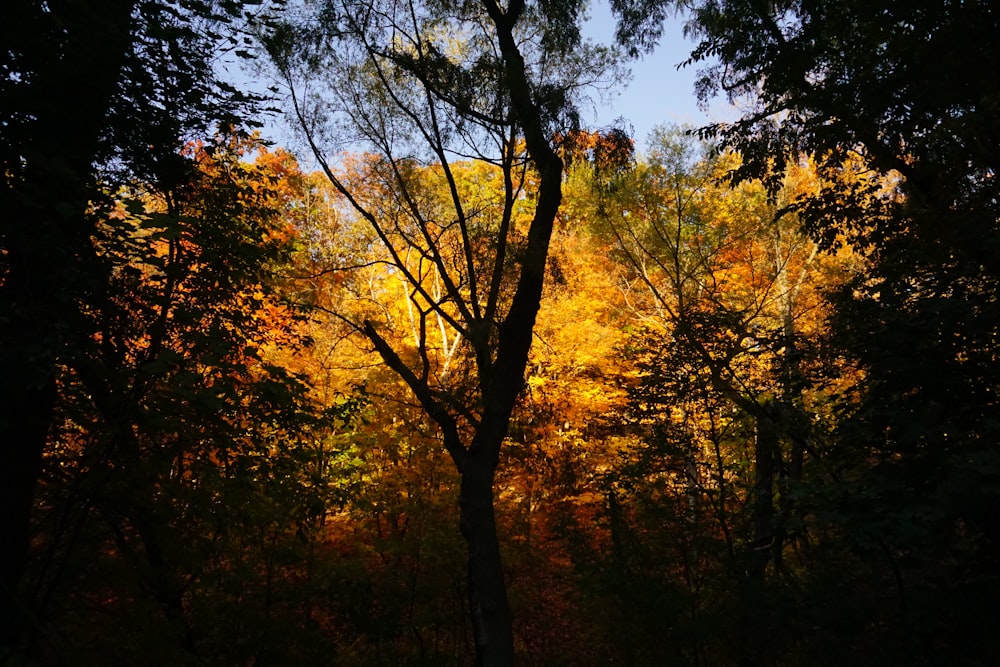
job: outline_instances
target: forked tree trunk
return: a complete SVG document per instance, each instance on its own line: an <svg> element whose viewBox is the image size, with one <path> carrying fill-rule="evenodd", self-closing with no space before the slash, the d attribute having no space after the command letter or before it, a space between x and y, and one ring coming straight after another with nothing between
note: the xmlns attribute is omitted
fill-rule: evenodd
<svg viewBox="0 0 1000 667"><path fill-rule="evenodd" d="M452 404L430 383L426 367L415 371L380 334L374 322L365 321L362 329L386 364L398 374L411 389L430 418L441 427L445 447L461 475L460 506L460 529L468 547L468 591L477 662L481 667L508 667L514 663L512 616L507 596L496 524L493 487L494 475L515 402L523 387L525 370L545 279L545 270L553 227L560 206L563 163L552 146L542 114L533 97L534 88L513 32L524 10L523 3L514 2L506 11L494 0L483 0L483 6L495 27L513 113L523 134L527 154L538 173L538 199L518 263L520 272L506 313L497 326L499 281L482 313L478 307L466 308L466 338L475 354L482 401L471 409L453 410ZM392 243L372 213L357 201L327 166L323 168L335 187L368 220L391 251ZM502 251L497 257L493 276L500 276L508 260ZM457 302L469 297L454 286L451 298ZM471 443L464 444L470 424L475 431ZM481 409L480 419L468 419L468 415ZM312 144L322 164L322 153ZM420 282L410 277L415 288Z"/></svg>

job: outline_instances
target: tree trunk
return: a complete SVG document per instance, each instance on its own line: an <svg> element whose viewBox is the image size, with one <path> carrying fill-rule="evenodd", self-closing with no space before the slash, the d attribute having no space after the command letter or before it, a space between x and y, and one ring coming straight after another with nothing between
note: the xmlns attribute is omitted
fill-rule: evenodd
<svg viewBox="0 0 1000 667"><path fill-rule="evenodd" d="M41 470L44 446L51 419L55 393L54 376L48 364L36 370L27 355L18 362L15 351L25 349L18 345L16 337L3 335L4 345L13 347L0 364L0 374L3 378L0 388L0 507L3 518L0 522L0 611L0 661L17 643L25 617L25 604L19 597L20 579L27 562L31 531L31 514L35 485ZM32 330L26 327L20 336L30 336Z"/></svg>
<svg viewBox="0 0 1000 667"><path fill-rule="evenodd" d="M17 84L19 114L28 119L3 130L1 209L5 217L0 254L0 466L0 659L16 648L26 604L18 598L18 588L28 557L31 511L56 394L58 362L72 343L87 338L75 318L79 299L97 276L86 211L92 206L96 193L92 171L131 35L132 0L98 0L52 4L41 13L27 3L17 4L15 16L41 31L36 40L2 45L18 58L22 80Z"/></svg>
<svg viewBox="0 0 1000 667"><path fill-rule="evenodd" d="M471 457L462 473L460 497L460 528L468 548L468 594L476 651L476 664L482 667L505 667L513 664L514 655L513 644L512 619L508 601L496 527L493 490L494 465L477 457Z"/></svg>
<svg viewBox="0 0 1000 667"><path fill-rule="evenodd" d="M749 560L748 574L752 578L759 578L763 577L773 550L775 536L774 527L774 494L773 490L775 471L775 456L777 452L777 427L768 411L760 410L755 419L756 425L753 503L752 507L754 528L753 551Z"/></svg>

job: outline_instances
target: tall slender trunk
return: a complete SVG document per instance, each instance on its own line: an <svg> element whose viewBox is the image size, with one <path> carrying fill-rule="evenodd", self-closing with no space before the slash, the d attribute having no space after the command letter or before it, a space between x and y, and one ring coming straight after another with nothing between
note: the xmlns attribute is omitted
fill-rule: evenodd
<svg viewBox="0 0 1000 667"><path fill-rule="evenodd" d="M605 496L607 504L611 543L611 557L617 596L622 614L622 621L624 626L618 636L618 642L624 667L631 667L636 663L633 648L635 637L634 627L635 601L633 595L627 558L624 531L628 530L619 504L616 490L612 487L606 491Z"/></svg>
<svg viewBox="0 0 1000 667"><path fill-rule="evenodd" d="M460 528L468 548L468 592L478 666L483 667L499 667L514 664L512 618L508 600L496 526L493 487L494 467L489 461L471 457L462 474L460 497Z"/></svg>
<svg viewBox="0 0 1000 667"><path fill-rule="evenodd" d="M17 338L34 336L34 328L26 326L21 331L3 331L3 345L12 347L0 363L0 375L3 379L0 385L0 506L3 517L0 521L0 627L0 661L6 652L16 645L26 616L25 604L19 597L20 580L27 563L31 531L31 514L35 487L42 465L44 447L51 419L55 394L55 380L50 364L41 364L37 369L28 357L19 359L12 352L26 349ZM17 329L17 321L10 323L10 329Z"/></svg>
<svg viewBox="0 0 1000 667"><path fill-rule="evenodd" d="M762 578L773 551L775 537L774 514L774 495L775 459L778 449L778 437L776 425L768 411L760 410L756 417L754 484L752 506L754 528L753 549L749 562L748 573L751 578Z"/></svg>

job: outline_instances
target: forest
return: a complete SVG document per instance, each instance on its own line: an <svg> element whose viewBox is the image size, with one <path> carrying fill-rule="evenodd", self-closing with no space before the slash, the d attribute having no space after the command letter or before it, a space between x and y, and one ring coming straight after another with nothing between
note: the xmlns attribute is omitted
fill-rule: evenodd
<svg viewBox="0 0 1000 667"><path fill-rule="evenodd" d="M0 29L0 664L18 667L396 665L770 667L995 666L1000 655L1000 83L1000 7L990 0L609 0L617 25L614 43L595 43L583 34L587 0L7 0ZM630 63L661 46L666 20L683 20L700 102L723 98L740 110L735 120L701 127L662 125L643 138L620 126L586 127L581 111L626 79Z"/></svg>

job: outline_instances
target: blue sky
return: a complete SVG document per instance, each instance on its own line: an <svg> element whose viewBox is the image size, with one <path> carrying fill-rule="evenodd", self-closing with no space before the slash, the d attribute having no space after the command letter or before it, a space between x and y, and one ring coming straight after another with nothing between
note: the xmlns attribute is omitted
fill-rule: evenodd
<svg viewBox="0 0 1000 667"><path fill-rule="evenodd" d="M589 118L584 114L584 121L591 121L598 127L612 124L620 116L632 124L638 147L644 150L649 132L658 124L687 124L698 126L714 121L730 119L732 115L727 104L720 100L715 101L707 113L699 109L694 91L694 83L699 65L694 65L678 70L677 65L688 57L695 44L683 37L683 20L671 17L665 26L663 37L654 52L631 64L633 77L627 87L619 87L620 92L612 98L609 105L599 107L596 117ZM597 1L590 11L590 18L585 27L585 34L599 43L609 43L613 40L614 22L606 3Z"/></svg>

